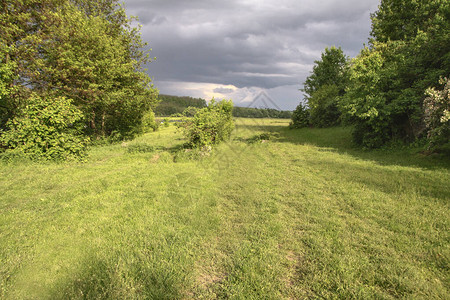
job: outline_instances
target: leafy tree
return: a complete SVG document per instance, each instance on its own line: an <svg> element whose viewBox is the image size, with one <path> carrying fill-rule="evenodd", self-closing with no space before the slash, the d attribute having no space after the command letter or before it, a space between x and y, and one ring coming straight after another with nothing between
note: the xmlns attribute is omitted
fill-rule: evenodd
<svg viewBox="0 0 450 300"><path fill-rule="evenodd" d="M357 143L370 148L379 147L391 138L391 115L397 108L402 109L401 105L398 107L387 99L387 92L389 88L390 80L390 75L394 75L391 70L385 68L386 62L386 44L380 44L372 49L364 48L361 52L352 62L348 90L342 101L341 105L350 117L355 125L354 139Z"/></svg>
<svg viewBox="0 0 450 300"><path fill-rule="evenodd" d="M299 104L294 111L292 117L292 121L290 124L290 128L301 128L308 127L310 124L310 117L309 110L303 103L299 103Z"/></svg>
<svg viewBox="0 0 450 300"><path fill-rule="evenodd" d="M233 104L231 100L223 100L219 102L215 102L213 98L207 107L199 110L198 110L194 117L186 120L180 125L183 129L184 133L188 140L190 147L199 148L206 146L211 146L217 144L230 138L232 132L234 128L234 124L232 116Z"/></svg>
<svg viewBox="0 0 450 300"><path fill-rule="evenodd" d="M425 128L423 110L424 92L427 88L435 86L441 76L447 76L450 68L450 24L449 20L450 2L437 0L422 1L398 0L383 0L377 12L372 15L372 32L373 38L370 43L370 48L364 48L359 55L352 63L352 74L346 98L343 106L356 124L355 141L369 147L378 147L394 139L399 139L411 141L422 136Z"/></svg>
<svg viewBox="0 0 450 300"><path fill-rule="evenodd" d="M311 121L311 125L319 127L326 127L333 126L338 124L340 115L339 106L339 98L344 95L348 79L348 75L347 58L344 54L341 48L332 47L325 49L321 56L321 60L315 62L312 73L306 80L302 91L305 92L305 98L310 109Z"/></svg>
<svg viewBox="0 0 450 300"><path fill-rule="evenodd" d="M150 61L149 54L141 49L145 46L140 37L139 29L131 26L131 19L127 17L124 10L116 0L98 0L94 1L82 0L23 0L19 1L3 0L0 14L2 63L15 66L13 74L8 75L14 81L7 83L13 87L7 98L2 96L2 119L12 119L28 100L31 93L40 95L47 101L61 97L72 99L72 103L84 114L86 133L95 136L106 136L115 134L122 137L128 137L140 132L143 118L156 102L156 90L150 85L150 79L142 67Z"/></svg>

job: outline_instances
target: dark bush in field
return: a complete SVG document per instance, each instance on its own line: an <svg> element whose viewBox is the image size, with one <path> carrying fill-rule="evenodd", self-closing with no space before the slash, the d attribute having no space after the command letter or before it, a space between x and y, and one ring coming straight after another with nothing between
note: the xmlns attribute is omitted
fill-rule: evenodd
<svg viewBox="0 0 450 300"><path fill-rule="evenodd" d="M290 128L299 128L308 127L310 124L310 113L307 107L302 103L300 103L296 108L293 113L292 118L292 120L290 124Z"/></svg>

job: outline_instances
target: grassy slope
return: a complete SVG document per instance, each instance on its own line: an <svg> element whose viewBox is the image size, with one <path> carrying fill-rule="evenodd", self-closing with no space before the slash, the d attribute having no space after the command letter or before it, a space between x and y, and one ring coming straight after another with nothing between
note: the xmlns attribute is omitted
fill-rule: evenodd
<svg viewBox="0 0 450 300"><path fill-rule="evenodd" d="M12 299L17 298L64 299L69 298L153 298L157 299L196 298L286 299L311 297L342 298L447 298L450 286L449 277L450 240L449 227L449 161L434 157L424 157L409 151L361 151L350 147L349 129L287 130L285 120L239 120L233 142L221 145L213 155L198 162L180 159L173 163L174 153L183 141L172 126L144 136L128 144L93 148L88 163L0 165L0 235L0 298ZM147 143L158 147L157 153L127 154L127 147L135 143ZM268 143L246 143L247 138L266 131L273 131L274 138Z"/></svg>

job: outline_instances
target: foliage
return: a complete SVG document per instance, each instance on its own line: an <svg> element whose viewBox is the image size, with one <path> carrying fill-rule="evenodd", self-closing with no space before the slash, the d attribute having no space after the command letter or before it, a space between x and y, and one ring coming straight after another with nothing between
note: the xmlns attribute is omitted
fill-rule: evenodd
<svg viewBox="0 0 450 300"><path fill-rule="evenodd" d="M372 49L364 48L358 56L352 62L350 80L347 93L344 97L341 105L355 125L354 139L357 143L369 148L379 147L389 140L392 134L391 130L394 125L392 122L392 114L397 110L401 110L405 108L401 104L393 102L387 99L391 76L396 76L391 71L385 67L387 48L387 44L380 44Z"/></svg>
<svg viewBox="0 0 450 300"><path fill-rule="evenodd" d="M167 118L165 118L164 117L163 122L164 127L169 127L170 125L169 119Z"/></svg>
<svg viewBox="0 0 450 300"><path fill-rule="evenodd" d="M311 116L310 121L313 126L320 127L328 127L338 125L341 113L339 110L340 97L345 94L345 90L348 80L348 71L347 58L341 48L332 47L325 49L321 56L321 60L315 62L312 73L306 80L302 91L305 92L305 98L307 101Z"/></svg>
<svg viewBox="0 0 450 300"><path fill-rule="evenodd" d="M192 147L197 148L214 145L219 143L229 138L234 128L234 123L232 117L232 113L233 105L231 100L223 100L217 103L213 98L207 108L200 109L191 119L187 119L179 125L183 128L184 134L188 140L188 144Z"/></svg>
<svg viewBox="0 0 450 300"><path fill-rule="evenodd" d="M299 128L308 127L310 124L310 114L309 110L304 103L299 103L299 104L294 111L292 117L292 122L290 123L290 127L293 128Z"/></svg>
<svg viewBox="0 0 450 300"><path fill-rule="evenodd" d="M203 108L207 106L206 101L200 98L194 98L186 96L183 97L167 95L160 94L158 97L159 102L154 111L157 116L171 116L177 114L181 114L190 107L199 108Z"/></svg>
<svg viewBox="0 0 450 300"><path fill-rule="evenodd" d="M233 109L233 116L235 117L252 118L274 118L287 119L291 118L293 112L289 111L283 111L275 109L269 108L260 108L246 107L242 107L234 106Z"/></svg>
<svg viewBox="0 0 450 300"><path fill-rule="evenodd" d="M0 13L2 49L2 61L14 66L14 93L7 98L6 112L2 114L12 119L21 106L25 105L31 92L39 95L51 102L53 97L67 97L83 113L86 126L85 133L92 136L105 136L114 135L126 138L139 133L144 114L152 108L156 101L156 91L150 83L150 78L144 71L143 66L151 61L147 52L140 49L146 45L141 40L139 29L132 26L132 19L127 17L123 8L117 0L48 0L40 1L32 0L14 1L6 0Z"/></svg>
<svg viewBox="0 0 450 300"><path fill-rule="evenodd" d="M83 137L81 122L83 118L83 114L73 105L71 100L64 97L54 97L51 102L36 95L32 95L28 100L26 105L14 119L8 121L6 125L8 129L2 133L0 140L1 144L17 152L21 152L34 159L79 159L86 155L86 148L89 138Z"/></svg>
<svg viewBox="0 0 450 300"><path fill-rule="evenodd" d="M364 48L358 57L353 60L351 70L351 81L342 107L354 122L356 127L355 136L355 141L367 147L378 147L393 140L405 140L409 142L421 137L425 129L423 111L424 91L429 87L434 87L441 76L446 76L450 66L450 41L448 15L450 8L450 2L437 0L427 1L391 0L383 0L377 12L372 15L372 38L370 48Z"/></svg>
<svg viewBox="0 0 450 300"><path fill-rule="evenodd" d="M152 111L147 111L144 115L142 119L142 126L143 130L141 130L145 133L152 131L157 131L159 127L159 125L157 121L156 122L155 113Z"/></svg>
<svg viewBox="0 0 450 300"><path fill-rule="evenodd" d="M446 78L442 78L439 83L445 86L440 91L433 88L428 89L426 93L429 96L425 99L424 104L425 118L424 118L427 129L427 137L429 141L429 148L436 148L450 143L450 79Z"/></svg>
<svg viewBox="0 0 450 300"><path fill-rule="evenodd" d="M337 85L324 85L314 92L314 93L308 100L309 109L310 113L310 123L317 127L329 127L339 125L341 113L339 109L340 98L340 91Z"/></svg>
<svg viewBox="0 0 450 300"><path fill-rule="evenodd" d="M199 108L190 106L186 108L181 115L187 117L192 117L198 112Z"/></svg>
<svg viewBox="0 0 450 300"><path fill-rule="evenodd" d="M16 78L14 71L16 67L15 63L10 61L9 54L5 46L0 41L0 61L2 62L0 65L0 129L4 127L6 123L11 116L10 112L12 111L11 102L11 96L14 95L15 91L13 83Z"/></svg>
<svg viewBox="0 0 450 300"><path fill-rule="evenodd" d="M445 20L450 4L444 1L401 1L384 0L376 13L372 15L372 34L371 47L363 49L358 57L353 60L351 70L351 78L347 93L343 102L342 108L356 125L355 136L355 141L367 147L378 147L390 141L397 139L412 141L420 137L424 130L423 106L424 92L427 87L434 86L440 76L444 76L449 68L450 38L448 34L449 22Z"/></svg>

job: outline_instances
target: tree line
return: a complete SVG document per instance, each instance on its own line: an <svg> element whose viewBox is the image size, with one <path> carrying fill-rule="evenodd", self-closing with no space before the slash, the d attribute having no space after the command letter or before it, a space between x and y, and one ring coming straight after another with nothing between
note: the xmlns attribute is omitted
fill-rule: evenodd
<svg viewBox="0 0 450 300"><path fill-rule="evenodd" d="M186 96L176 96L160 94L158 97L158 104L154 111L156 116L169 116L178 114L182 114L188 107L203 108L207 107L206 100L199 98L194 98Z"/></svg>
<svg viewBox="0 0 450 300"><path fill-rule="evenodd" d="M118 0L2 0L0 6L0 62L0 145L4 148L36 157L55 158L81 157L89 140L101 138L129 138L143 131L142 121L156 104L157 93L144 69L145 64L151 62L148 51L142 50L146 44L141 40L140 29L132 26L133 19L128 17Z"/></svg>
<svg viewBox="0 0 450 300"><path fill-rule="evenodd" d="M371 36L368 46L365 46L355 58L349 59L340 48L333 47L325 49L320 60L316 61L311 74L306 80L302 90L305 96L305 103L300 103L294 112L292 120L292 127L327 127L342 124L350 124L354 126L353 139L357 144L370 148L376 148L397 141L409 142L426 139L430 149L448 148L450 135L450 100L448 90L449 86L450 54L450 22L449 18L450 2L437 0L418 1L400 0L382 0L377 12L371 15L372 25Z"/></svg>
<svg viewBox="0 0 450 300"><path fill-rule="evenodd" d="M206 100L201 98L194 98L186 96L177 96L160 94L158 97L158 104L154 111L156 116L166 116L164 117L182 115L193 116L194 108L199 109L204 108L208 106ZM232 113L233 117L254 118L281 118L290 119L292 116L292 111L284 111L268 108L257 108L233 106Z"/></svg>

